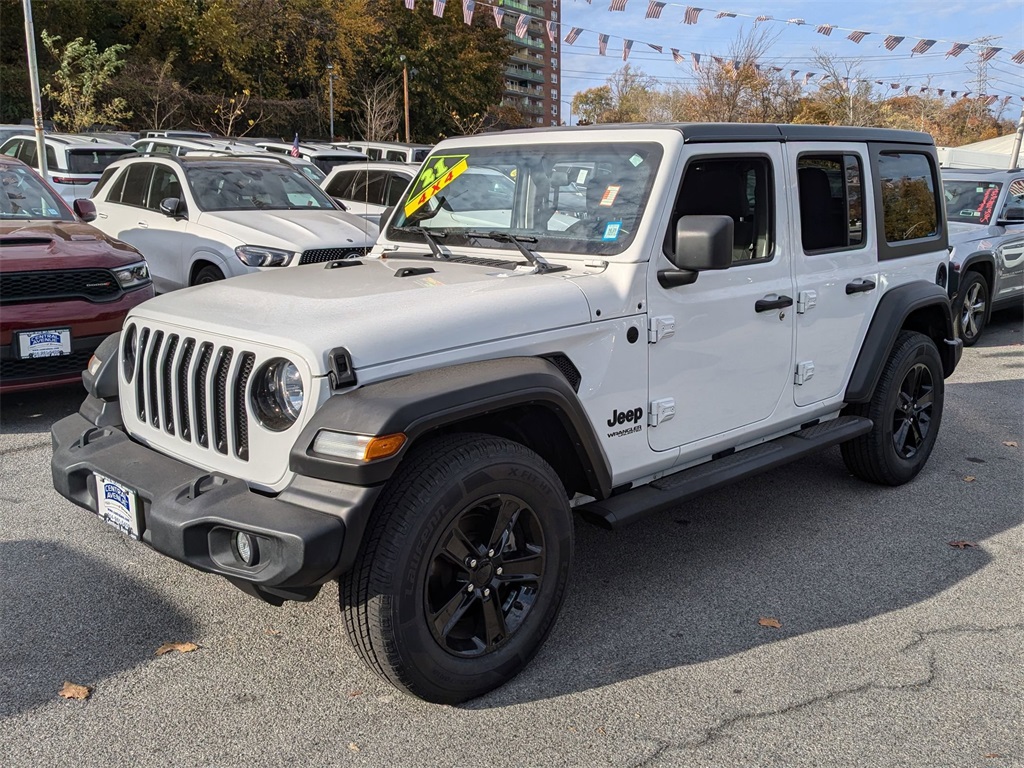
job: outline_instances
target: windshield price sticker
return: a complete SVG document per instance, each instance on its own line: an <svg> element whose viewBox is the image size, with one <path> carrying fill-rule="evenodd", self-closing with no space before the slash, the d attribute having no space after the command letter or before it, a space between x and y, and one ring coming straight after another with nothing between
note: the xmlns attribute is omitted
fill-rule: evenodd
<svg viewBox="0 0 1024 768"><path fill-rule="evenodd" d="M408 217L447 186L456 178L468 169L468 155L454 155L450 156L437 156L431 159L431 163L422 169L404 206L404 214Z"/></svg>

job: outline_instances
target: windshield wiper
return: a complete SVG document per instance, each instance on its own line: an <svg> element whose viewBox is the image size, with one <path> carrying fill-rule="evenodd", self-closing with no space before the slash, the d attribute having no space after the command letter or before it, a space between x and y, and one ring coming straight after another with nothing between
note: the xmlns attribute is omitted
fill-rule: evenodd
<svg viewBox="0 0 1024 768"><path fill-rule="evenodd" d="M492 240L496 242L514 245L533 267L536 274L569 270L568 266L552 264L526 247L525 243L538 243L538 238L531 236L514 235L510 233L500 231L482 232L466 231L465 236L471 238Z"/></svg>
<svg viewBox="0 0 1024 768"><path fill-rule="evenodd" d="M435 238L447 238L448 232L442 229L430 230L417 226L401 226L392 228L400 232L405 232L421 235L430 248L432 256L437 259L445 259L450 258L441 249Z"/></svg>

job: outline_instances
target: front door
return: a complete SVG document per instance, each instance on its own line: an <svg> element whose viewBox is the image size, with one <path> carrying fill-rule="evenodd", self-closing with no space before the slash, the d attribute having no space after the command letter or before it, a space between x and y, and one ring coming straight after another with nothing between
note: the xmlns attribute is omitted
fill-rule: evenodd
<svg viewBox="0 0 1024 768"><path fill-rule="evenodd" d="M789 208L783 172L781 143L746 151L689 156L663 248L674 249L675 220L686 215L728 215L734 220L733 264L726 270L701 272L693 285L662 288L653 269L648 289L652 335L671 322L675 331L649 344L651 402L673 400L674 416L647 431L653 450L667 450L735 431L738 435L769 419L791 387L794 314L791 303L793 294L790 234L786 222Z"/></svg>

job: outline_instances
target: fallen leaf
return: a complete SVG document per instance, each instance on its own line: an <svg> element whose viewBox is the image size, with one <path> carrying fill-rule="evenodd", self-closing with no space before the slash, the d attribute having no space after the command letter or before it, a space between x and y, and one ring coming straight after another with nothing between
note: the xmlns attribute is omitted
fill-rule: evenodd
<svg viewBox="0 0 1024 768"><path fill-rule="evenodd" d="M354 742L350 742L348 745L349 750L355 752L359 752L360 750L359 746Z"/></svg>
<svg viewBox="0 0 1024 768"><path fill-rule="evenodd" d="M781 624L779 620L775 618L769 617L761 617L758 621L759 625L766 627L777 628L781 628Z"/></svg>
<svg viewBox="0 0 1024 768"><path fill-rule="evenodd" d="M199 646L191 642L169 642L163 644L155 651L155 655L159 656L173 651L177 651L181 653L188 653L197 650Z"/></svg>
<svg viewBox="0 0 1024 768"><path fill-rule="evenodd" d="M1001 758L1003 754L997 753L989 753L982 756L985 758Z"/></svg>
<svg viewBox="0 0 1024 768"><path fill-rule="evenodd" d="M968 475L962 479L966 482L973 482L977 479L976 478L975 476Z"/></svg>
<svg viewBox="0 0 1024 768"><path fill-rule="evenodd" d="M948 542L948 545L954 548L961 549L972 548L976 548L977 544L969 541L961 540L954 541Z"/></svg>
<svg viewBox="0 0 1024 768"><path fill-rule="evenodd" d="M595 732L603 735L606 733L604 727L599 727L595 729Z"/></svg>
<svg viewBox="0 0 1024 768"><path fill-rule="evenodd" d="M268 628L270 629L265 630L265 634L273 636L277 636L281 634L281 631L276 629Z"/></svg>
<svg viewBox="0 0 1024 768"><path fill-rule="evenodd" d="M355 698L362 695L363 692L360 690L355 690L351 692L350 692L348 696L349 699Z"/></svg>
<svg viewBox="0 0 1024 768"><path fill-rule="evenodd" d="M80 685L65 681L59 693L60 696L67 699L84 700L89 698L93 689L87 686Z"/></svg>
<svg viewBox="0 0 1024 768"><path fill-rule="evenodd" d="M1003 445L1007 447L1015 448L1019 447L1018 442L1016 441L1003 441Z"/></svg>

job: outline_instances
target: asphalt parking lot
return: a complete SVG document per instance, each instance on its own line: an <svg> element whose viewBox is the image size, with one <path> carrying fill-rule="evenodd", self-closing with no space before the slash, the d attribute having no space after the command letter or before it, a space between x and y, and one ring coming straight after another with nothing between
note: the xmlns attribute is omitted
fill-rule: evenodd
<svg viewBox="0 0 1024 768"><path fill-rule="evenodd" d="M427 704L398 693L368 673L346 642L333 585L311 604L263 605L216 577L193 571L146 550L58 496L51 488L49 425L77 408L83 394L76 388L6 397L0 404L0 766L337 766L699 766L1024 766L1024 352L1021 311L1002 312L947 385L946 407L937 447L923 473L908 486L887 490L857 481L846 472L837 450L736 485L615 534L577 522L573 583L560 619L542 652L524 673L500 690L458 708ZM58 697L64 680L93 688L85 702ZM198 651L154 655L168 641L194 642ZM760 618L777 618L779 628L759 625Z"/></svg>

